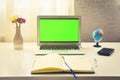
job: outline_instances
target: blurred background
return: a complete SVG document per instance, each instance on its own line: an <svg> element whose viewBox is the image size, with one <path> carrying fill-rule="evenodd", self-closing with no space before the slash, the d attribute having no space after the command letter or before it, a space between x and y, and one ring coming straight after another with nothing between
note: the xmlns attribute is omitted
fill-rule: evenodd
<svg viewBox="0 0 120 80"><path fill-rule="evenodd" d="M21 31L23 38L25 42L37 42L37 15L69 15L74 16L74 15L83 17L82 18L81 31L81 38L83 42L93 42L92 36L92 32L96 29L102 29L104 33L104 39L101 41L107 42L105 41L112 42L120 42L120 4L120 0L0 0L0 42L12 42L15 34L15 24L11 23L9 20L9 18L15 15L17 15L26 19L26 23L21 25Z"/></svg>

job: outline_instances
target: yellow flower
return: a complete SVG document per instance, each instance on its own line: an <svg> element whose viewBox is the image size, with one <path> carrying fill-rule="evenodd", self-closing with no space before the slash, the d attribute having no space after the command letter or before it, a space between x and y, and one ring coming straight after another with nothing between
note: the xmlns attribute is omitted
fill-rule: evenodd
<svg viewBox="0 0 120 80"><path fill-rule="evenodd" d="M14 16L10 18L11 23L12 22L15 22L18 17L19 16Z"/></svg>

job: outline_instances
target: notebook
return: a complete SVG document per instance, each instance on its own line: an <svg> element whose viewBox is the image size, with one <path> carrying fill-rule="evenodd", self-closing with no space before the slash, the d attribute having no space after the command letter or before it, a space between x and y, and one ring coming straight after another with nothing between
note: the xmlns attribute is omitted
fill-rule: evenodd
<svg viewBox="0 0 120 80"><path fill-rule="evenodd" d="M37 56L37 57L34 62L33 65L31 73L34 74L50 73L70 73L70 70L65 63L66 62L71 68L75 73L93 73L95 72L88 59L87 56L83 55L85 56L64 56L65 62L64 61L62 57L62 56L55 54L47 54L49 55L41 56Z"/></svg>
<svg viewBox="0 0 120 80"><path fill-rule="evenodd" d="M40 50L59 50L74 49L74 50L79 49L79 47L81 40L80 36L81 24L81 17L79 16L37 16L37 43L40 47Z"/></svg>

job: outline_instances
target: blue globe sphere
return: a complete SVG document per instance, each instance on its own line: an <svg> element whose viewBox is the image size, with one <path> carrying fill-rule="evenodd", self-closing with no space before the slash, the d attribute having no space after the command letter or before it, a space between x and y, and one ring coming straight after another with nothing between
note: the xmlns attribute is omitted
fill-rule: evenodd
<svg viewBox="0 0 120 80"><path fill-rule="evenodd" d="M101 47L99 44L99 43L103 38L103 34L104 34L102 30L100 29L96 29L95 31L94 29L92 36L94 40L96 43L97 44L93 46L95 47Z"/></svg>
<svg viewBox="0 0 120 80"><path fill-rule="evenodd" d="M103 34L104 34L102 30L100 29L96 29L95 31L94 29L92 36L95 42L100 42L103 38Z"/></svg>

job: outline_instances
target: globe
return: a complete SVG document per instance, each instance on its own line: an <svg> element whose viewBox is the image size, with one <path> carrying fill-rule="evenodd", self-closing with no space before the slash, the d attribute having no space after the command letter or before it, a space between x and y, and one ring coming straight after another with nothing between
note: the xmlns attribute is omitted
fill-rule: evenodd
<svg viewBox="0 0 120 80"><path fill-rule="evenodd" d="M102 30L100 29L96 29L95 31L94 29L92 36L94 40L96 43L97 44L93 46L95 47L101 47L99 44L99 43L103 38L103 34L104 34Z"/></svg>

